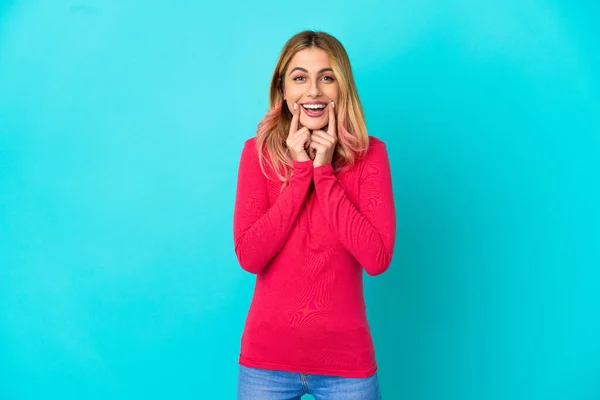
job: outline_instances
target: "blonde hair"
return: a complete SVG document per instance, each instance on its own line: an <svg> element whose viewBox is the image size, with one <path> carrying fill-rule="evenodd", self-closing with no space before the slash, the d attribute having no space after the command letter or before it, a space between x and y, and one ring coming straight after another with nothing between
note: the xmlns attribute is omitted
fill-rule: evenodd
<svg viewBox="0 0 600 400"><path fill-rule="evenodd" d="M269 179L276 180L267 173L265 165L269 165L276 175L277 179L283 183L281 190L287 185L293 168L293 161L286 144L289 128L293 115L284 104L283 95L283 87L285 74L290 63L295 54L304 49L319 48L328 54L333 72L339 84L339 97L335 107L337 111L337 133L338 139L332 163L335 172L349 169L366 154L368 148L369 140L364 117L364 113L355 84L348 55L340 42L332 36L326 33L307 30L299 33L290 38L283 48L281 52L271 79L269 110L257 126L256 143L261 169L264 175Z"/></svg>

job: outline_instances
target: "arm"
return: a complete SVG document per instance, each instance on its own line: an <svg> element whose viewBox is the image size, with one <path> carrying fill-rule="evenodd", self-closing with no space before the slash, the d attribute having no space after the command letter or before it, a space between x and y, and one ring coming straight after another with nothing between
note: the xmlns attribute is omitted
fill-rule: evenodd
<svg viewBox="0 0 600 400"><path fill-rule="evenodd" d="M369 275L377 275L386 271L390 265L394 248L396 229L395 209L393 195L390 167L385 144L376 142L371 145L360 177L359 188L359 211L349 199L335 175L331 164L326 164L314 169L314 178L317 197L327 220L342 244L357 260L363 267Z"/></svg>
<svg viewBox="0 0 600 400"><path fill-rule="evenodd" d="M239 167L233 226L235 253L242 268L247 271L256 274L260 273L268 263L281 249L290 235L292 228L305 200L312 178L312 161L294 161L294 169L288 185L270 208L267 181L260 168L257 151L253 139L245 142L242 153Z"/></svg>

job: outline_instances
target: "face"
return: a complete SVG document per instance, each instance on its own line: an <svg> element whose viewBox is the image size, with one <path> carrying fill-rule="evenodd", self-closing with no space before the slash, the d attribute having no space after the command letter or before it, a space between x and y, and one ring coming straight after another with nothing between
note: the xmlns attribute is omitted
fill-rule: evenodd
<svg viewBox="0 0 600 400"><path fill-rule="evenodd" d="M301 107L300 124L311 130L327 128L329 117L329 109L332 100L337 106L338 101L339 85L332 71L328 54L322 50L317 48L303 49L294 55L285 74L284 83L284 99L290 112L294 113L293 106L295 102Z"/></svg>

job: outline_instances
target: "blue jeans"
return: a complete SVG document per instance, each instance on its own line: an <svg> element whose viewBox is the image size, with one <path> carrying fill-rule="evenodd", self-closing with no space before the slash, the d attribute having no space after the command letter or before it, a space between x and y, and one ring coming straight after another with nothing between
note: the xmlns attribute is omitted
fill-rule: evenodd
<svg viewBox="0 0 600 400"><path fill-rule="evenodd" d="M237 400L299 400L305 394L311 394L317 400L381 400L377 372L368 378L349 378L310 374L306 374L251 368L240 365L238 380Z"/></svg>

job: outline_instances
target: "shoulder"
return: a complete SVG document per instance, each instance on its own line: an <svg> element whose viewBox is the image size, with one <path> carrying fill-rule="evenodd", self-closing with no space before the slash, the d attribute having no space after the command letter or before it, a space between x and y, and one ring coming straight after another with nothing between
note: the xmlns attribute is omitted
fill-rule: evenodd
<svg viewBox="0 0 600 400"><path fill-rule="evenodd" d="M366 154L361 163L360 170L360 180L361 184L368 180L371 181L373 177L377 177L389 175L390 171L390 165L386 145L384 141L374 136L369 136L369 146Z"/></svg>
<svg viewBox="0 0 600 400"><path fill-rule="evenodd" d="M252 136L254 137L247 138L244 142L244 146L243 144L244 149L248 148L252 149L252 148L256 149L256 136Z"/></svg>
<svg viewBox="0 0 600 400"><path fill-rule="evenodd" d="M369 135L369 148L373 147L377 147L381 146L385 147L385 142L381 139L375 136Z"/></svg>
<svg viewBox="0 0 600 400"><path fill-rule="evenodd" d="M369 143L367 152L364 159L365 162L381 159L382 158L387 159L387 147L384 141L374 136L369 136Z"/></svg>
<svg viewBox="0 0 600 400"><path fill-rule="evenodd" d="M246 166L253 166L253 168L258 168L268 174L272 173L272 161L266 148L263 147L262 151L259 152L257 137L252 137L246 139L243 143L243 147L241 151L241 163Z"/></svg>
<svg viewBox="0 0 600 400"><path fill-rule="evenodd" d="M244 158L248 158L255 159L258 157L258 153L256 143L256 137L252 137L247 139L243 142L242 151L242 157Z"/></svg>

